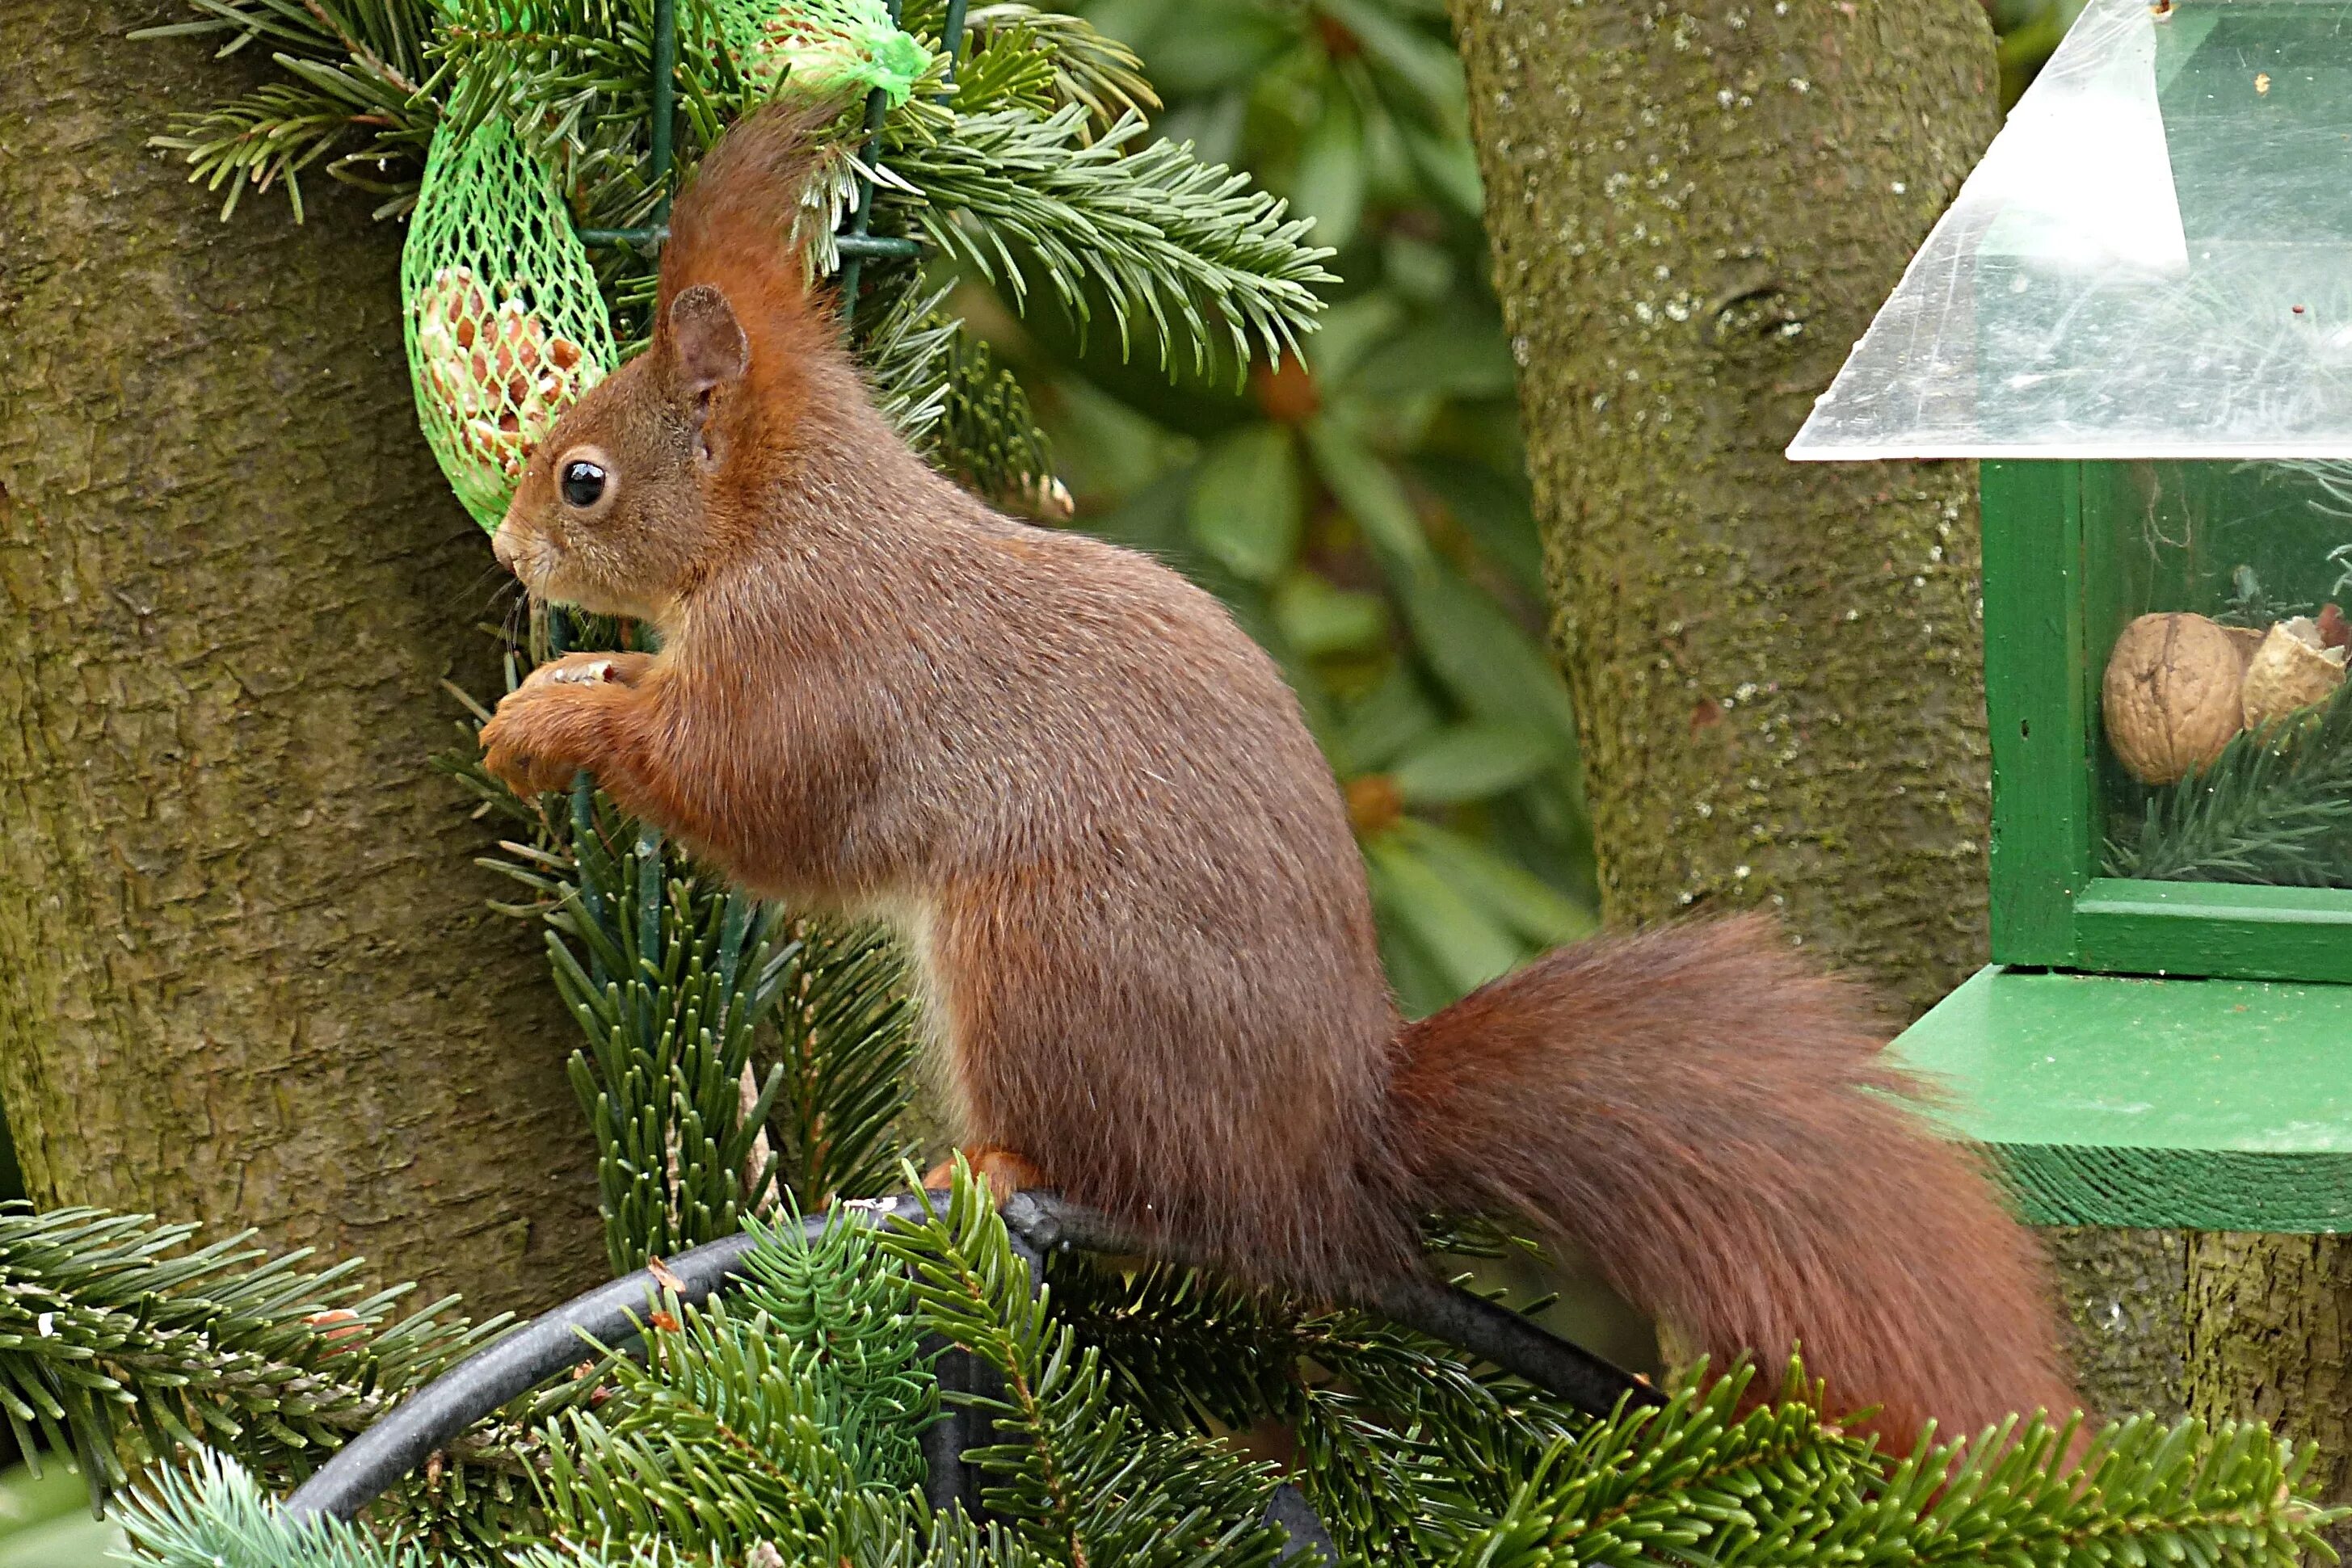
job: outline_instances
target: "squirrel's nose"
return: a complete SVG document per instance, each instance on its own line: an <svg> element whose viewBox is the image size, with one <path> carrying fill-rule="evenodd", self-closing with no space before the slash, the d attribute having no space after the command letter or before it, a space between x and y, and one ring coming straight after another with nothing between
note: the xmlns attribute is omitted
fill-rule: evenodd
<svg viewBox="0 0 2352 1568"><path fill-rule="evenodd" d="M509 524L503 522L495 532L491 542L494 557L501 567L512 571L515 567L515 545L513 530Z"/></svg>

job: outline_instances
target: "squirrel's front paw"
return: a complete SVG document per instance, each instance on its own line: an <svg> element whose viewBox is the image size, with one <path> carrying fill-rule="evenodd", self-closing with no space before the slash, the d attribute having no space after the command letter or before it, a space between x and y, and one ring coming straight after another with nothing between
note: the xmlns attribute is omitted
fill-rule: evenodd
<svg viewBox="0 0 2352 1568"><path fill-rule="evenodd" d="M549 685L536 689L526 686L508 695L479 737L485 768L521 798L564 789L588 760L577 753L560 700L574 688Z"/></svg>

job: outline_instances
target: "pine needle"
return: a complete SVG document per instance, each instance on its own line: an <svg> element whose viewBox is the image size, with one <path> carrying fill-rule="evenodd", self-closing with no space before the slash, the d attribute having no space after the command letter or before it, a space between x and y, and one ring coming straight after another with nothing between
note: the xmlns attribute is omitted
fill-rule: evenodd
<svg viewBox="0 0 2352 1568"><path fill-rule="evenodd" d="M2235 736L2209 766L2152 794L2135 832L2108 845L2109 874L2136 878L2301 886L2337 886L2352 880L2352 682L2347 682L2324 706Z"/></svg>
<svg viewBox="0 0 2352 1568"><path fill-rule="evenodd" d="M1123 1284L1113 1269L1056 1266L1040 1292L984 1189L961 1170L947 1203L923 1222L877 1233L837 1225L808 1241L796 1223L759 1234L744 1284L724 1301L689 1309L671 1301L648 1326L644 1361L607 1364L604 1404L568 1408L540 1427L541 1515L504 1541L501 1560L526 1568L646 1568L804 1563L869 1568L1271 1568L1285 1542L1264 1514L1276 1478L1135 1379L1139 1353L1192 1382L1236 1424L1272 1408L1299 1435L1293 1470L1349 1563L1542 1568L1665 1562L1699 1565L2199 1563L2219 1568L2292 1568L2346 1514L2309 1500L2306 1453L2252 1425L2136 1419L2105 1428L2069 1463L2074 1427L2020 1422L1965 1445L1928 1441L1893 1459L1822 1421L1801 1365L1759 1400L1750 1368L1678 1375L1665 1403L1593 1421L1467 1364L1444 1347L1353 1314L1308 1314L1171 1270ZM451 1568L472 1552L385 1542L357 1526L295 1526L236 1466L205 1457L187 1474L163 1472L125 1523L161 1568ZM919 1435L944 1404L966 1406L993 1428L965 1458L983 1473L984 1528L957 1510L929 1517L915 1491ZM995 1393L944 1391L930 1360L942 1342L964 1347L994 1372Z"/></svg>

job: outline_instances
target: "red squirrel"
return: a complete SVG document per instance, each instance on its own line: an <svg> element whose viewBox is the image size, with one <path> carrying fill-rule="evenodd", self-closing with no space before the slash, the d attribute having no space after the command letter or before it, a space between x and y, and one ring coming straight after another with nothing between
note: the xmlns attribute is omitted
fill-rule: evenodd
<svg viewBox="0 0 2352 1568"><path fill-rule="evenodd" d="M1004 518L929 467L884 421L788 235L815 162L818 111L775 107L747 118L709 153L672 214L650 347L565 412L530 461L494 549L535 596L651 622L659 653L574 654L535 670L481 732L488 768L520 792L556 789L584 768L615 800L762 896L889 921L908 938L966 1149L998 1190L1052 1187L1241 1278L1332 1300L1419 1266L1417 1217L1432 1210L1500 1216L1577 1246L1617 1288L1717 1359L1801 1347L1840 1411L1879 1404L1878 1429L1906 1452L1924 1420L1970 1432L2017 1410L2072 1410L2042 1262L1969 1152L1935 1136L1904 1104L1920 1087L1886 1061L1867 998L1804 965L1762 918L1696 923L1560 949L1418 1023L1401 1018L1380 963L1365 872L1340 791L1281 674L1213 598L1144 555Z"/></svg>

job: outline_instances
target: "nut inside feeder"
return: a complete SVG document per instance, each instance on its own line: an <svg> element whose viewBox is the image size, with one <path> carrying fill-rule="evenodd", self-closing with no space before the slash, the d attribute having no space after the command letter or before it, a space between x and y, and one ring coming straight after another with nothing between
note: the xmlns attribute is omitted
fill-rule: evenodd
<svg viewBox="0 0 2352 1568"><path fill-rule="evenodd" d="M2143 784L2167 785L2211 761L2243 726L2243 682L2249 667L2248 642L2204 615L2184 612L2144 614L2130 623L2113 646L2103 682L2103 710L2109 744L2126 770Z"/></svg>
<svg viewBox="0 0 2352 1568"><path fill-rule="evenodd" d="M2347 653L2345 645L2326 646L2317 622L2310 617L2294 617L2273 625L2263 639L2245 673L2242 692L2244 727L2254 728L2327 699L2345 680Z"/></svg>

